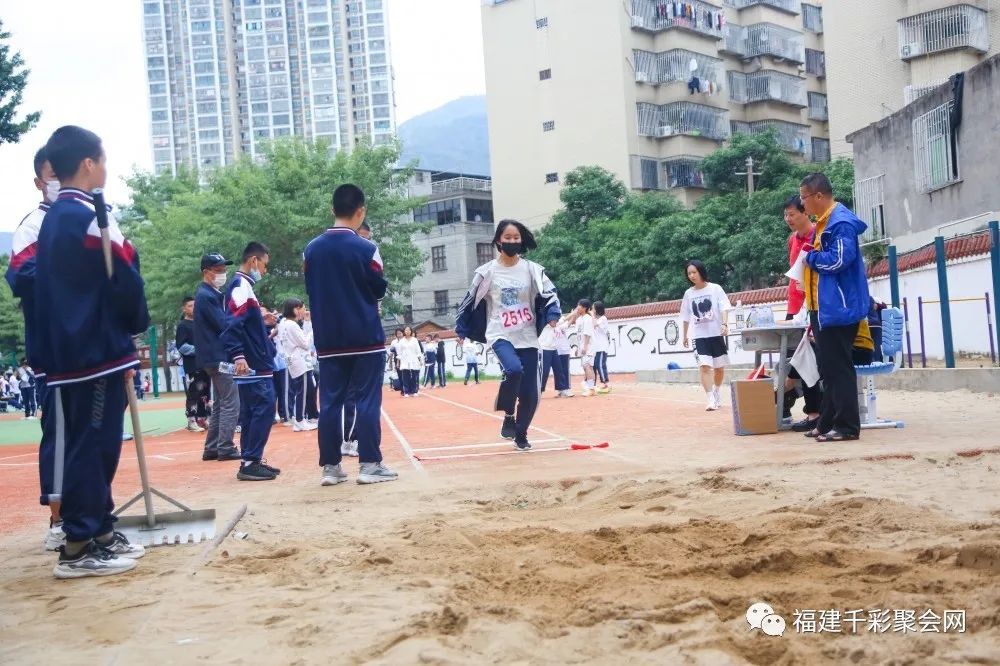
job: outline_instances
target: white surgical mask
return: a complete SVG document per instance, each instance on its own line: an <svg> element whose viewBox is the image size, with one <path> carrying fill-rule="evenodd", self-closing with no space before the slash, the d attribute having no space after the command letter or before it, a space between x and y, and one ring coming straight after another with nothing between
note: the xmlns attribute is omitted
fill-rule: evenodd
<svg viewBox="0 0 1000 666"><path fill-rule="evenodd" d="M219 273L214 275L213 279L213 283L216 288L220 289L226 284L227 280L227 273Z"/></svg>
<svg viewBox="0 0 1000 666"><path fill-rule="evenodd" d="M45 189L44 196L47 201L54 202L58 195L61 185L58 180L52 180L50 181L45 181Z"/></svg>

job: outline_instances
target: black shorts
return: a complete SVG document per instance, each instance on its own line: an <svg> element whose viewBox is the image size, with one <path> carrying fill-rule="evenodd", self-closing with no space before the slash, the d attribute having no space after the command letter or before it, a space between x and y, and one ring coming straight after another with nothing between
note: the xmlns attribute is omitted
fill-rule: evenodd
<svg viewBox="0 0 1000 666"><path fill-rule="evenodd" d="M728 345L726 339L722 336L694 339L696 360L699 366L707 366L715 368L721 368L729 365L728 350Z"/></svg>

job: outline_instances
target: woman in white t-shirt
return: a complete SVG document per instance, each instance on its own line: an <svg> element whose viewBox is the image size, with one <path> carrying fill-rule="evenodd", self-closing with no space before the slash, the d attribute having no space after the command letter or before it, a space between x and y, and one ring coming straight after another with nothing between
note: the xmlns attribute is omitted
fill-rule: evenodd
<svg viewBox="0 0 1000 666"><path fill-rule="evenodd" d="M420 369L424 366L424 356L419 341L414 335L411 326L405 326L403 330L403 337L397 340L396 347L400 365L400 372L403 383L403 397L415 396L418 391Z"/></svg>
<svg viewBox="0 0 1000 666"><path fill-rule="evenodd" d="M685 292L681 307L681 317L683 324L683 345L689 348L689 338L694 341L695 357L700 369L701 382L707 397L706 411L714 411L721 407L720 388L724 378L724 368L729 364L727 338L728 334L727 315L732 307L727 295L719 285L709 282L707 269L701 261L691 260L685 266L686 276L693 286Z"/></svg>
<svg viewBox="0 0 1000 666"><path fill-rule="evenodd" d="M287 366L286 386L287 390L287 409L293 420L293 432L316 430L317 425L306 420L305 412L306 396L305 386L306 376L310 369L310 359L313 342L312 325L303 302L299 299L290 298L285 301L283 308L283 318L277 326L276 339L279 353L284 359Z"/></svg>
<svg viewBox="0 0 1000 666"><path fill-rule="evenodd" d="M609 323L605 313L605 305L597 300L593 305L591 311L593 322L593 332L594 369L597 380L603 385L596 392L605 395L610 392L609 380L607 366L608 353L610 346Z"/></svg>
<svg viewBox="0 0 1000 666"><path fill-rule="evenodd" d="M495 404L495 410L505 412L501 435L504 439L512 439L519 450L530 450L527 433L538 404L539 332L544 325L556 326L560 313L555 288L540 265L525 259L521 255L537 247L533 234L520 221L502 220L496 228L493 243L500 253L499 257L478 268L469 291L460 309L455 329L459 336L465 338L483 339L496 356L504 375Z"/></svg>
<svg viewBox="0 0 1000 666"><path fill-rule="evenodd" d="M466 338L461 343L462 352L466 365L466 371L464 385L468 384L470 375L474 374L474 380L477 385L480 383L479 379L477 349L476 344L471 340Z"/></svg>

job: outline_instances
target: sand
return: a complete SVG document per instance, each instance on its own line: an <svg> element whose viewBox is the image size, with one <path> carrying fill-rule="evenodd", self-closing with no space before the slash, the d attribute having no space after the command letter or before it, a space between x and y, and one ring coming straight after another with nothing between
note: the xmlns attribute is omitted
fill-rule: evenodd
<svg viewBox="0 0 1000 666"><path fill-rule="evenodd" d="M132 575L58 583L46 574L52 557L39 553L37 533L4 539L5 566L0 571L0 663L215 664L378 663L382 664L553 663L648 664L1000 663L1000 456L988 454L832 464L764 465L724 473L687 471L461 485L461 479L408 477L397 483L362 489L353 483L326 489L308 482L255 485L251 511L208 562L201 561L201 546L169 547L152 550ZM798 634L792 626L795 610L854 609L966 609L966 633L918 633ZM783 637L748 630L744 612L753 601L768 601L788 624ZM234 495L217 504L224 519L242 500Z"/></svg>

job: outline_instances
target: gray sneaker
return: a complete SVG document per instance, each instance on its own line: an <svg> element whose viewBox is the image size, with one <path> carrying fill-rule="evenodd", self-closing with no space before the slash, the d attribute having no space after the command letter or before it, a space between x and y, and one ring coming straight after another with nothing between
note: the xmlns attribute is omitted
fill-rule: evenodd
<svg viewBox="0 0 1000 666"><path fill-rule="evenodd" d="M381 463L362 463L360 467L360 471L356 481L360 484L370 484L398 480L398 474L383 464Z"/></svg>
<svg viewBox="0 0 1000 666"><path fill-rule="evenodd" d="M344 441L342 445L341 450L342 455L352 457L358 457L358 442L353 440L351 441Z"/></svg>
<svg viewBox="0 0 1000 666"><path fill-rule="evenodd" d="M66 536L63 530L61 520L52 524L45 535L44 546L45 551L58 551L61 546L65 545L66 541Z"/></svg>
<svg viewBox="0 0 1000 666"><path fill-rule="evenodd" d="M348 476L342 469L341 464L336 465L324 465L322 473L321 482L321 486L332 486L348 481Z"/></svg>
<svg viewBox="0 0 1000 666"><path fill-rule="evenodd" d="M95 576L108 576L123 573L134 569L137 564L135 560L117 556L91 541L80 553L72 557L66 556L65 547L60 547L60 554L58 562L52 571L55 577L61 579L68 579Z"/></svg>
<svg viewBox="0 0 1000 666"><path fill-rule="evenodd" d="M110 542L106 543L97 542L98 545L119 558L138 559L144 556L145 550L143 546L138 544L131 544L122 532L115 531Z"/></svg>

